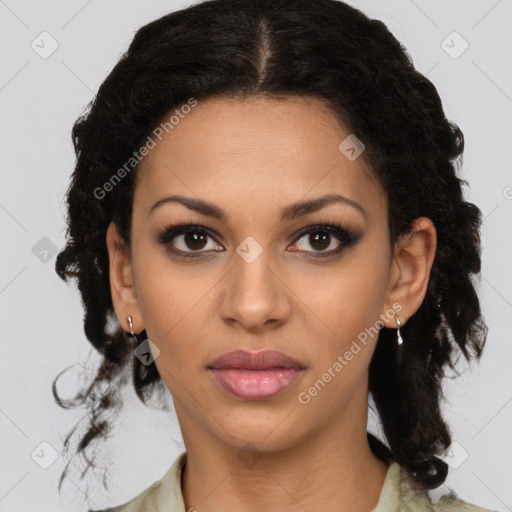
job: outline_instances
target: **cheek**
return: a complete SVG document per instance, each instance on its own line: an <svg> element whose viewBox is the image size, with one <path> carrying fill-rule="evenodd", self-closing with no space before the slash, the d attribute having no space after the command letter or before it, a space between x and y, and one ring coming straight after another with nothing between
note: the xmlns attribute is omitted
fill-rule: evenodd
<svg viewBox="0 0 512 512"><path fill-rule="evenodd" d="M375 258L360 258L357 263L337 272L317 296L316 303L311 309L318 311L323 324L320 329L317 321L308 326L310 335L314 341L316 356L310 375L301 390L307 397L314 397L314 406L310 408L309 412L319 416L312 421L327 421L335 403L342 409L355 392L362 392L361 382L366 378L368 369L378 337L380 326L379 322L384 295L384 285L383 266L376 263Z"/></svg>
<svg viewBox="0 0 512 512"><path fill-rule="evenodd" d="M207 322L211 322L211 292L217 280L208 270L199 271L199 266L194 266L194 271L179 265L172 265L158 257L153 258L145 257L143 265L138 266L134 265L134 274L137 285L137 299L148 338L159 348L160 354L155 361L158 370L163 379L173 389L176 385L171 375L179 381L184 381L197 371L201 372L208 361L201 340L209 340L209 345L216 343Z"/></svg>
<svg viewBox="0 0 512 512"><path fill-rule="evenodd" d="M385 294L386 274L384 266L371 257L358 256L353 265L348 265L344 267L340 267L340 271L332 274L322 288L322 293L318 294L319 307L332 322L334 326L342 326L346 328L350 326L363 328L378 319L381 309Z"/></svg>
<svg viewBox="0 0 512 512"><path fill-rule="evenodd" d="M314 344L318 369L325 369L331 366L339 356L347 355L351 362L344 372L345 378L349 378L349 374L358 374L369 362L379 333L382 307L385 296L386 273L385 266L373 257L358 254L353 264L348 264L317 283L323 285L317 289L322 293L315 294L309 310L316 312L322 323L315 321L309 325L309 335L316 340Z"/></svg>

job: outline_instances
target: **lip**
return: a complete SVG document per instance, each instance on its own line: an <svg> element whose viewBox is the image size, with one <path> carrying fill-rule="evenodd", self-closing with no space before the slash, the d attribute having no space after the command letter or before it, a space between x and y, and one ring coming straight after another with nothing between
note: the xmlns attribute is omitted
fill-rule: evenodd
<svg viewBox="0 0 512 512"><path fill-rule="evenodd" d="M297 380L305 368L302 364L293 358L277 351L268 349L257 352L252 352L241 350L229 352L216 359L208 368L222 388L234 395L249 400L257 400L274 397Z"/></svg>
<svg viewBox="0 0 512 512"><path fill-rule="evenodd" d="M272 368L283 368L301 370L306 368L300 362L290 356L278 351L269 349L265 349L257 352L252 352L244 350L237 350L228 352L215 359L207 368L220 370L229 369L266 370Z"/></svg>

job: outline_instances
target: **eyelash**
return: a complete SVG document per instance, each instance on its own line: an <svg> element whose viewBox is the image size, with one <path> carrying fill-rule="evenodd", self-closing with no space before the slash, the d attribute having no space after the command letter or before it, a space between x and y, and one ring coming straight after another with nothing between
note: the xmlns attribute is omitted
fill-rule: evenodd
<svg viewBox="0 0 512 512"><path fill-rule="evenodd" d="M310 256L314 259L320 259L339 254L346 248L355 245L358 241L361 235L355 231L349 226L343 223L328 220L308 227L295 234L293 238L293 243L295 243L306 235L317 232L326 232L332 235L340 242L340 246L336 249L325 252L304 251L315 255ZM180 235L192 233L198 233L203 234L211 238L218 244L219 244L215 234L209 229L199 225L193 224L170 224L157 234L157 239L158 243L164 246L173 254L181 258L196 258L203 253L199 251L184 252L184 251L172 249L170 242L176 237Z"/></svg>

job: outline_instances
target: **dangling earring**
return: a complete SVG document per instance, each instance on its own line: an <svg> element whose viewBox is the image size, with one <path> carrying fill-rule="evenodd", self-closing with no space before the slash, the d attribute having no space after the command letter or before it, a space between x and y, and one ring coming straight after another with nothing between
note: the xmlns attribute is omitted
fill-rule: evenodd
<svg viewBox="0 0 512 512"><path fill-rule="evenodd" d="M130 316L127 317L131 334L133 337L135 341L135 344L138 345L138 339L134 332L133 333L133 328L132 317Z"/></svg>
<svg viewBox="0 0 512 512"><path fill-rule="evenodd" d="M136 334L133 331L132 316L127 317L131 333L135 341L135 346L134 355L141 361L143 365L147 366L153 363L155 359L159 356L160 352L159 348L152 342L147 338L139 344L139 341Z"/></svg>
<svg viewBox="0 0 512 512"><path fill-rule="evenodd" d="M395 319L398 326L397 333L397 344L395 344L395 349L394 351L395 355L395 359L397 366L397 370L401 369L404 357L404 350L403 339L400 333L400 328L402 325L395 313Z"/></svg>
<svg viewBox="0 0 512 512"><path fill-rule="evenodd" d="M403 343L403 339L400 333L400 328L402 324L400 322L396 314L395 313L395 317L398 328L397 331L397 339L398 345L402 345Z"/></svg>

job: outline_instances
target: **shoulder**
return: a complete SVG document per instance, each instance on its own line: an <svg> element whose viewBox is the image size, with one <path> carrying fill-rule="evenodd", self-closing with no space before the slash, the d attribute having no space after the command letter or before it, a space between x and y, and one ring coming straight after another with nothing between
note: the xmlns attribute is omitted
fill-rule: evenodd
<svg viewBox="0 0 512 512"><path fill-rule="evenodd" d="M428 491L420 488L410 477L406 469L396 462L392 462L389 467L377 506L371 512L484 512L497 512L468 503L460 499L453 490L443 496L433 504Z"/></svg>
<svg viewBox="0 0 512 512"><path fill-rule="evenodd" d="M474 504L468 503L462 500L456 495L454 491L450 491L450 493L443 495L433 506L432 510L436 512L498 512L489 509L483 508Z"/></svg>
<svg viewBox="0 0 512 512"><path fill-rule="evenodd" d="M403 511L426 512L497 512L463 501L453 490L439 498L434 504L432 501L428 491L422 490L418 488L409 476L404 468L400 468L401 480L400 486L402 502L405 504Z"/></svg>
<svg viewBox="0 0 512 512"><path fill-rule="evenodd" d="M112 508L104 509L97 511L90 510L89 512L159 512L157 501L158 492L160 487L161 481L159 481L152 484L151 486L144 490L131 500L121 505Z"/></svg>
<svg viewBox="0 0 512 512"><path fill-rule="evenodd" d="M187 452L183 451L175 460L165 475L160 480L156 481L151 485L129 501L121 505L106 509L100 510L90 510L87 512L184 512L184 504L181 489L181 481L182 471L186 462Z"/></svg>

